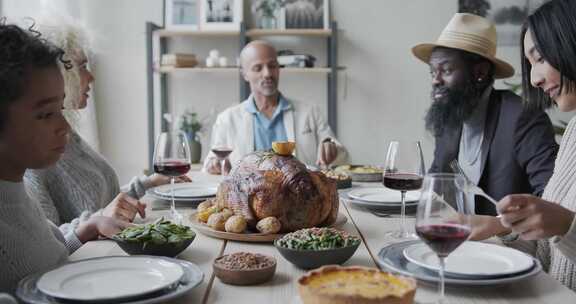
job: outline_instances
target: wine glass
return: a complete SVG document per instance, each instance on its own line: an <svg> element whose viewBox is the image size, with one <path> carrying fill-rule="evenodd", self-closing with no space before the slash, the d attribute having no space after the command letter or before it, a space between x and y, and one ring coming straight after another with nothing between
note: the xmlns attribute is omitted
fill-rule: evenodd
<svg viewBox="0 0 576 304"><path fill-rule="evenodd" d="M442 303L444 299L444 291L445 281L444 277L445 263L445 258L465 241L467 240L471 232L470 216L474 213L467 201L467 198L463 190L466 182L462 176L458 174L438 173L436 174L430 174L425 176L417 211L415 228L417 234L438 257L440 266L439 272L440 282L438 303Z"/></svg>
<svg viewBox="0 0 576 304"><path fill-rule="evenodd" d="M400 229L397 231L391 231L385 234L387 238L393 240L401 240L415 238L417 237L412 233L408 233L406 229L406 204L405 200L407 191L416 190L421 189L423 177L425 173L425 168L421 145L419 141L402 142L398 141L391 141L388 148L385 166L383 173L383 185L388 188L395 190L399 190L401 195L401 206Z"/></svg>
<svg viewBox="0 0 576 304"><path fill-rule="evenodd" d="M211 150L216 156L218 158L221 168L221 175L226 175L228 174L230 170L231 169L227 167L227 165L226 161L228 156L232 153L233 149L228 147L213 147Z"/></svg>
<svg viewBox="0 0 576 304"><path fill-rule="evenodd" d="M189 143L186 134L181 131L162 132L158 137L154 153L154 172L160 174L171 177L171 208L172 218L175 223L181 224L183 217L175 208L174 189L174 183L175 177L181 176L187 173L190 169L191 164Z"/></svg>

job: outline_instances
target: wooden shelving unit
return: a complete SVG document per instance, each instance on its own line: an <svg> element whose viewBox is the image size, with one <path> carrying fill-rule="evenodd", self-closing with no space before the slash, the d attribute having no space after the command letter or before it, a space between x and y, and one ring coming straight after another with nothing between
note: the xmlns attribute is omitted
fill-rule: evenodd
<svg viewBox="0 0 576 304"><path fill-rule="evenodd" d="M161 73L173 73L177 72L194 73L217 73L230 72L239 73L239 67L220 67L216 68L198 67L160 67L155 70Z"/></svg>
<svg viewBox="0 0 576 304"><path fill-rule="evenodd" d="M253 29L246 32L246 36L252 38L268 36L300 36L323 37L328 37L332 35L332 30L316 29L295 29L275 30L257 29Z"/></svg>
<svg viewBox="0 0 576 304"><path fill-rule="evenodd" d="M291 29L279 30L257 29L246 30L245 35L250 38L269 36L300 36L323 37L328 37L332 35L332 30L316 29ZM167 30L163 29L155 31L155 35L159 37L177 37L181 36L196 37L217 37L221 36L232 37L240 36L242 32L236 31L194 31L172 30Z"/></svg>
<svg viewBox="0 0 576 304"><path fill-rule="evenodd" d="M238 31L192 31L172 30L168 30L160 29L162 30L157 30L153 33L159 37L178 37L182 36L193 37L238 37L241 33Z"/></svg>
<svg viewBox="0 0 576 304"><path fill-rule="evenodd" d="M169 73L213 73L236 74L240 83L239 102L245 100L250 94L249 86L240 75L238 67L216 68L197 67L189 68L161 67L155 66L162 56L168 52L167 41L172 38L183 37L199 37L203 39L226 37L237 41L240 50L252 39L257 39L276 36L290 36L316 38L323 39L326 44L326 57L327 67L303 68L283 68L281 73L298 74L316 74L326 78L328 122L332 129L337 133L337 72L344 68L338 67L337 56L337 22L331 22L330 29L287 29L281 30L253 29L247 30L245 24L241 24L240 31L193 31L169 30L150 22L146 22L146 31L147 68L148 116L148 132L150 163L150 170L152 166L152 156L154 151L155 135L156 130L155 123L162 114L168 112L168 97L167 86ZM160 119L160 130L165 131L169 127L164 120ZM154 87L159 89L159 100L155 99ZM154 83L159 79L159 85ZM155 43L159 44L155 50Z"/></svg>
<svg viewBox="0 0 576 304"><path fill-rule="evenodd" d="M198 67L160 67L155 70L161 73L173 73L177 72L192 73L215 73L228 72L239 73L239 67L214 68ZM281 73L303 73L320 74L331 73L331 68L281 68Z"/></svg>

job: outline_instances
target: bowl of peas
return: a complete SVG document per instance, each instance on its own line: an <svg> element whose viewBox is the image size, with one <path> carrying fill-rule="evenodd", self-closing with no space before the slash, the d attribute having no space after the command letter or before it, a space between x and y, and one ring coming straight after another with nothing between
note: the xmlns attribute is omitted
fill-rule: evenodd
<svg viewBox="0 0 576 304"><path fill-rule="evenodd" d="M274 245L284 258L296 266L303 269L311 269L330 264L342 264L351 258L361 243L360 239L356 236L351 235L344 231L333 228L318 228L314 227L300 230L287 234L282 237L275 240Z"/></svg>

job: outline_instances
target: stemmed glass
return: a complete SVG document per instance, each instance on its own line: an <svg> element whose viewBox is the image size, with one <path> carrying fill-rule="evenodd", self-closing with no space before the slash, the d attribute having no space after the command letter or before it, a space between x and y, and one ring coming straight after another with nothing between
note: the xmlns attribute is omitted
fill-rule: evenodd
<svg viewBox="0 0 576 304"><path fill-rule="evenodd" d="M174 185L175 177L181 176L187 173L190 169L191 164L190 153L190 149L187 137L185 133L181 131L162 132L158 137L154 153L154 172L171 177L171 212L173 221L178 224L181 224L183 217L175 208L174 189Z"/></svg>
<svg viewBox="0 0 576 304"><path fill-rule="evenodd" d="M445 267L445 258L465 241L466 241L471 232L471 226L470 219L473 212L470 206L466 201L466 196L463 190L466 182L462 176L458 174L437 173L439 174L430 174L425 177L417 210L415 229L417 234L428 246L432 250L437 254L440 266L439 272L440 282L438 303L442 303L445 297L444 293L445 281L444 275Z"/></svg>
<svg viewBox="0 0 576 304"><path fill-rule="evenodd" d="M229 172L230 168L227 167L226 158L232 153L233 149L228 147L215 147L210 150L216 155L217 159L218 158L221 168L221 175L227 175Z"/></svg>
<svg viewBox="0 0 576 304"><path fill-rule="evenodd" d="M425 167L420 141L407 142L391 141L388 148L383 176L383 185L388 188L395 190L399 190L401 195L401 205L400 230L386 233L386 238L394 240L399 240L415 238L415 235L406 231L406 204L405 200L407 191L417 190L421 188L423 177L425 173Z"/></svg>

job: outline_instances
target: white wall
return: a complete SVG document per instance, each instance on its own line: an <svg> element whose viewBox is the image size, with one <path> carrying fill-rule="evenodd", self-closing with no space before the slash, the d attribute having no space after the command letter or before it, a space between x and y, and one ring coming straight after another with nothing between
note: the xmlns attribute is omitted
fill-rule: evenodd
<svg viewBox="0 0 576 304"><path fill-rule="evenodd" d="M332 2L333 19L339 23L339 65L346 68L339 76L338 105L339 137L351 152L352 162L380 164L385 160L386 141L393 138L423 140L429 163L432 152L432 138L424 132L423 117L429 102L429 80L426 66L413 58L409 50L415 43L434 40L457 8L457 1L431 0L394 1L368 0L356 1L336 0ZM209 113L211 109L222 109L237 102L238 80L237 75L223 74L184 74L171 75L171 102L179 110L189 105L202 113ZM308 75L283 73L281 77L281 89L288 97L320 105L325 109L326 97L326 77L322 75ZM178 38L170 45L172 51L192 51L204 58L211 48L217 48L227 56L235 56L237 49L233 38L210 39L206 38ZM320 67L326 64L325 40L316 38L292 38L271 39L278 48L290 48L296 51L310 53L318 58Z"/></svg>
<svg viewBox="0 0 576 304"><path fill-rule="evenodd" d="M433 147L433 140L424 130L423 117L428 106L430 86L427 66L411 56L410 48L417 43L434 41L457 8L457 0L332 0L333 17L339 24L339 64L347 69L339 74L338 106L339 138L350 150L353 163L382 163L385 157L386 141L393 138L423 140L425 155L429 166ZM96 91L101 150L117 170L123 183L147 166L147 126L144 22L151 21L162 24L162 0L50 0L51 4L65 2L73 6L72 13L83 20L99 34L95 59ZM206 117L211 112L218 111L238 101L238 75L222 73L200 74L183 73L170 75L170 100L178 113L189 106ZM281 78L281 89L287 96L325 106L326 78L320 75L283 74ZM233 38L176 38L170 45L171 50L193 52L203 58L211 48L216 48L231 59L237 56L237 41ZM283 38L272 41L280 47L289 47L316 55L320 60L320 65L325 64L325 42L317 39ZM47 0L3 0L5 14L26 15L36 4ZM516 50L504 49L498 52L518 66L519 58Z"/></svg>
<svg viewBox="0 0 576 304"><path fill-rule="evenodd" d="M121 182L127 182L134 174L140 174L147 165L148 154L147 139L147 117L145 43L145 28L144 21L162 22L162 0L4 0L2 11L4 15L12 17L37 16L41 14L44 7L49 7L62 14L68 14L81 20L95 34L96 44L93 68L96 80L94 85L100 141L100 150L117 170Z"/></svg>

